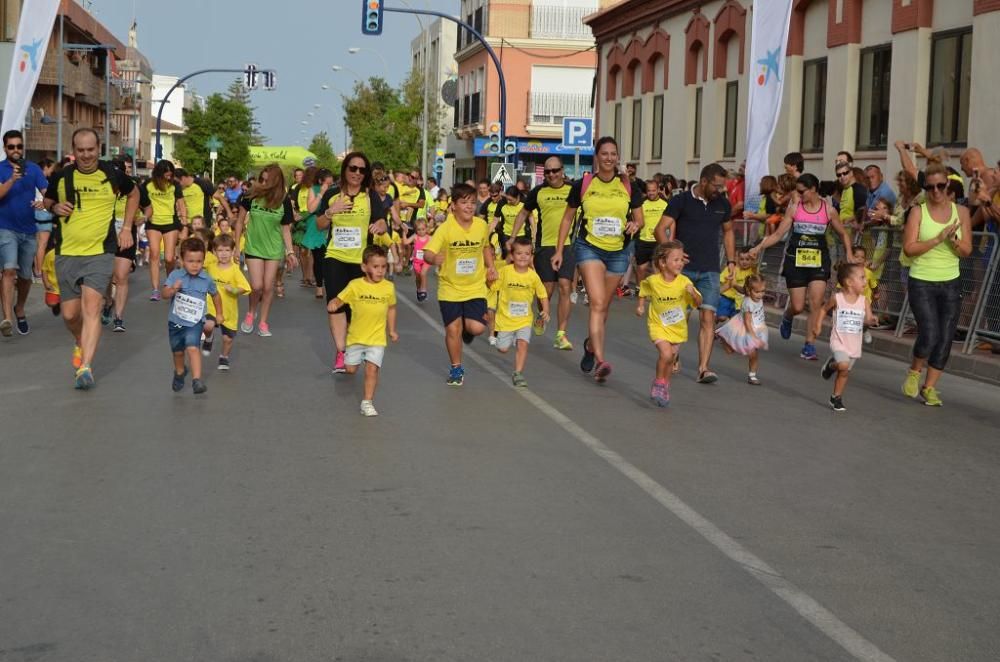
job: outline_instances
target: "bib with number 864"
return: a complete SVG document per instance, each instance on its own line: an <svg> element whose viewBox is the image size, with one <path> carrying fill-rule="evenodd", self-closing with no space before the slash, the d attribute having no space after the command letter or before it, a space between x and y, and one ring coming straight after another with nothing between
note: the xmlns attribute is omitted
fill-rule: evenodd
<svg viewBox="0 0 1000 662"><path fill-rule="evenodd" d="M822 267L822 257L820 249L804 248L797 248L795 255L795 266L799 268L818 268Z"/></svg>

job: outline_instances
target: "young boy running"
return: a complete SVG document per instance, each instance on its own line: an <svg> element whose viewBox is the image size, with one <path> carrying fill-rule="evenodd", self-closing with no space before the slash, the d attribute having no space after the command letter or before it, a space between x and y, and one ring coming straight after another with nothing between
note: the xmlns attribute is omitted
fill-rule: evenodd
<svg viewBox="0 0 1000 662"><path fill-rule="evenodd" d="M221 234L213 239L213 245L216 262L206 266L206 270L219 288L223 305L222 314L219 318L223 318L233 324L239 319L239 296L250 294L251 288L245 276L237 263L233 261L236 245L233 235ZM237 333L235 326L231 328L218 322L214 300L209 298L202 344L202 354L207 357L212 351L215 327L219 326L222 336L222 349L218 361L218 370L227 372L230 368L230 359L233 343Z"/></svg>
<svg viewBox="0 0 1000 662"><path fill-rule="evenodd" d="M169 339L174 361L173 392L182 391L188 370L184 363L186 356L192 375L192 386L194 394L203 394L207 389L202 379L202 360L198 350L205 321L206 295L211 295L217 311L223 310L222 301L215 282L203 268L206 249L203 240L196 238L190 238L181 243L181 268L175 268L167 277L161 292L163 298L173 299L168 318ZM224 326L224 315L219 315L217 321L220 326Z"/></svg>
<svg viewBox="0 0 1000 662"><path fill-rule="evenodd" d="M364 251L362 257L363 277L354 279L328 304L328 313L333 314L345 305L349 305L352 312L352 321L347 334L345 353L345 369L347 374L355 374L363 361L365 365L364 398L360 404L360 412L367 417L378 416L373 401L386 346L386 332L393 342L397 342L399 337L396 331L396 298L394 284L386 278L388 264L386 248L376 245L369 245Z"/></svg>
<svg viewBox="0 0 1000 662"><path fill-rule="evenodd" d="M486 331L487 285L498 279L494 266L494 254L486 221L475 216L476 206L476 190L465 184L458 184L452 190L453 212L434 234L423 251L426 263L440 267L438 298L446 335L446 346L450 361L450 368L447 384L457 386L463 385L465 372L462 364L462 343L470 344L474 338Z"/></svg>
<svg viewBox="0 0 1000 662"><path fill-rule="evenodd" d="M537 295L541 312L540 319L547 323L549 319L549 308L548 293L539 276L532 267L533 247L530 238L522 236L512 240L510 252L513 262L500 268L497 281L492 284L490 294L497 293L495 326L498 333L496 346L501 353L506 353L516 342L515 367L511 378L515 387L526 387L527 383L523 375L533 326L532 303Z"/></svg>

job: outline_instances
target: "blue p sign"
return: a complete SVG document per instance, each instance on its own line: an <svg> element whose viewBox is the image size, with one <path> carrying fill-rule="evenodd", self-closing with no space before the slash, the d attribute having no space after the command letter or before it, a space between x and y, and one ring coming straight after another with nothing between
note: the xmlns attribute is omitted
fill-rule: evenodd
<svg viewBox="0 0 1000 662"><path fill-rule="evenodd" d="M568 117L563 119L563 130L562 143L564 148L570 149L591 147L593 140L593 120L590 118L574 118Z"/></svg>

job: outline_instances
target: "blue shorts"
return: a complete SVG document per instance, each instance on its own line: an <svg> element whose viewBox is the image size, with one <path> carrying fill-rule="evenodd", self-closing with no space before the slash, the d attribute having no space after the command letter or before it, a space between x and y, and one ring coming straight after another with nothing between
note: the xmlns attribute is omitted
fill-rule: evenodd
<svg viewBox="0 0 1000 662"><path fill-rule="evenodd" d="M700 309L705 310L709 310L714 312L719 309L720 293L720 272L691 271L684 269L683 274L691 280L695 288L699 291L703 300Z"/></svg>
<svg viewBox="0 0 1000 662"><path fill-rule="evenodd" d="M459 302L443 301L439 301L439 305L443 322L446 327L457 319L470 320L486 324L487 302L485 298L478 298Z"/></svg>
<svg viewBox="0 0 1000 662"><path fill-rule="evenodd" d="M175 353L180 353L184 352L186 348L196 348L200 347L203 328L203 323L187 327L168 322L168 334L171 351Z"/></svg>
<svg viewBox="0 0 1000 662"><path fill-rule="evenodd" d="M599 261L604 264L609 275L622 275L627 271L630 257L628 250L624 248L618 251L608 251L594 246L585 240L578 238L573 245L577 266L589 261Z"/></svg>
<svg viewBox="0 0 1000 662"><path fill-rule="evenodd" d="M4 229L0 229L0 266L4 270L17 270L19 279L31 281L33 275L33 266L37 244L35 234L22 233Z"/></svg>
<svg viewBox="0 0 1000 662"><path fill-rule="evenodd" d="M725 295L720 295L717 316L720 318L731 318L735 316L737 312L737 309L735 300Z"/></svg>

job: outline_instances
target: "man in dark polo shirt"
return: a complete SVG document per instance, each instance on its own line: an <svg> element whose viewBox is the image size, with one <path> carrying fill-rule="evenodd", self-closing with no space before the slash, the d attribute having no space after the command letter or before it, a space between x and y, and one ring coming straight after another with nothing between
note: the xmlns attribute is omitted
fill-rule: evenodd
<svg viewBox="0 0 1000 662"><path fill-rule="evenodd" d="M731 207L726 195L726 170L716 162L703 167L698 183L679 195L672 197L655 230L656 240L661 243L667 241L667 234L683 243L688 261L683 273L691 280L704 299L700 309L698 348L699 352L698 383L713 384L719 377L708 368L714 341L715 316L720 296L720 268L719 249L721 236L730 268L735 268L735 238L731 221Z"/></svg>

